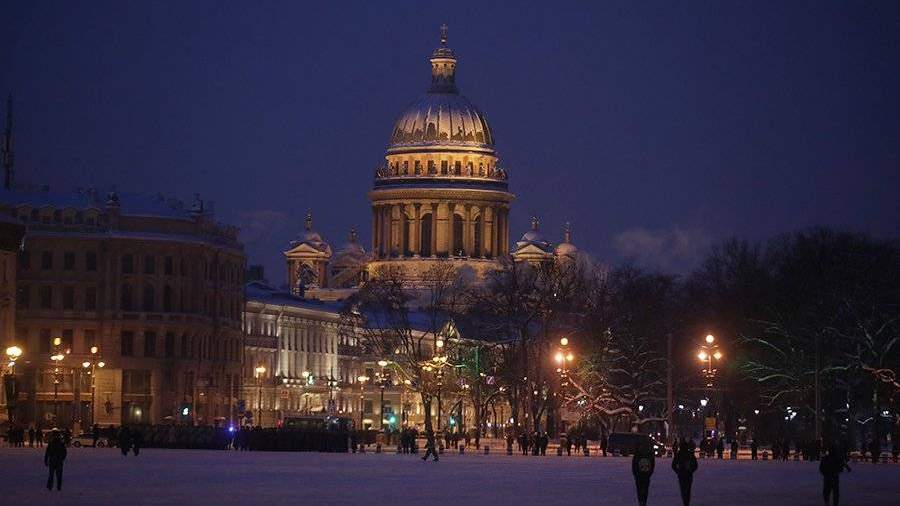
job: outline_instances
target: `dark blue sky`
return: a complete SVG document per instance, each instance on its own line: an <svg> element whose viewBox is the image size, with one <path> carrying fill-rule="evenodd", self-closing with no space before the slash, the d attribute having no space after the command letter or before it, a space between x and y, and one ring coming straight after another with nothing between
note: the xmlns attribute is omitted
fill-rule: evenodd
<svg viewBox="0 0 900 506"><path fill-rule="evenodd" d="M819 223L868 231L880 236L897 236L900 211L900 3L894 1L822 2L603 2L526 4L389 2L246 3L248 2L8 2L0 19L0 93L13 92L16 101L17 165L21 179L62 189L89 185L174 194L189 199L195 191L216 202L219 218L242 226L251 263L264 263L275 281L284 276L280 250L302 228L305 209L312 208L316 226L337 248L355 224L368 245L371 215L366 194L398 113L425 89L429 79L427 57L437 44L439 24L450 25L450 44L460 58L458 78L462 91L488 114L517 199L513 206L511 237L524 233L530 215L538 214L550 238L559 240L563 221L573 221L577 245L614 264L636 254L646 264L684 271L712 241L736 234L755 239Z"/></svg>

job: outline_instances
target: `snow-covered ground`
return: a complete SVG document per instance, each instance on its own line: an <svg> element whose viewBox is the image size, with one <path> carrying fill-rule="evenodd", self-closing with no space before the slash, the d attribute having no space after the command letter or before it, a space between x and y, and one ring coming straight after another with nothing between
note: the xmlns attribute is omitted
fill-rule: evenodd
<svg viewBox="0 0 900 506"><path fill-rule="evenodd" d="M67 504L100 505L170 504L187 505L397 505L401 504L432 505L630 505L636 503L628 458L534 457L495 455L446 455L438 462L423 462L413 455L379 454L341 454L203 451L199 450L144 450L139 457L122 458L116 449L70 448L65 468L62 493L44 489L46 474L40 450L1 448L0 453L0 504L20 506ZM821 505L821 481L815 463L794 462L701 460L694 484L694 505ZM853 471L842 475L842 505L900 505L900 464L851 464ZM676 481L667 459L659 459L650 493L650 505L681 505Z"/></svg>

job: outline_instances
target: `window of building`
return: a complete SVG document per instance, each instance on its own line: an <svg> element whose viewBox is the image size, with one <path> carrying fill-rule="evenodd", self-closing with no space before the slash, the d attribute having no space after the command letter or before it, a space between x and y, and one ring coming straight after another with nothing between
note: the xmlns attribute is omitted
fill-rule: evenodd
<svg viewBox="0 0 900 506"><path fill-rule="evenodd" d="M92 329L85 329L84 332L84 352L89 354L92 347L97 345L95 331Z"/></svg>
<svg viewBox="0 0 900 506"><path fill-rule="evenodd" d="M122 390L124 394L141 395L149 395L151 387L151 371L147 370L133 370L123 369L122 374Z"/></svg>
<svg viewBox="0 0 900 506"><path fill-rule="evenodd" d="M130 331L121 331L121 355L129 357L134 355L134 333Z"/></svg>
<svg viewBox="0 0 900 506"><path fill-rule="evenodd" d="M74 297L75 290L73 286L64 286L63 289L63 310L73 310L75 305L75 295Z"/></svg>
<svg viewBox="0 0 900 506"><path fill-rule="evenodd" d="M462 167L462 162L457 160L454 164L454 175L458 175L457 176L461 175Z"/></svg>
<svg viewBox="0 0 900 506"><path fill-rule="evenodd" d="M87 271L92 272L97 271L97 253L92 251L87 251L85 258L85 267Z"/></svg>
<svg viewBox="0 0 900 506"><path fill-rule="evenodd" d="M92 286L90 287L86 287L85 292L85 298L84 309L88 311L95 311L97 308L97 288Z"/></svg>
<svg viewBox="0 0 900 506"><path fill-rule="evenodd" d="M174 259L170 256L166 256L164 260L164 275L174 275Z"/></svg>
<svg viewBox="0 0 900 506"><path fill-rule="evenodd" d="M169 312L173 311L173 289L169 286L165 286L163 296L163 309L165 312Z"/></svg>
<svg viewBox="0 0 900 506"><path fill-rule="evenodd" d="M154 255L145 255L144 260L144 274L155 274L155 270L156 262Z"/></svg>
<svg viewBox="0 0 900 506"><path fill-rule="evenodd" d="M448 173L448 168L449 162L446 160L442 160L441 163L441 174L443 175L447 175Z"/></svg>
<svg viewBox="0 0 900 506"><path fill-rule="evenodd" d="M52 270L53 266L53 257L51 251L43 251L41 255L41 266L42 270Z"/></svg>
<svg viewBox="0 0 900 506"><path fill-rule="evenodd" d="M64 350L73 350L74 346L74 331L71 329L65 329L62 331L61 342L61 348Z"/></svg>
<svg viewBox="0 0 900 506"><path fill-rule="evenodd" d="M131 285L125 284L121 288L120 309L124 311L133 311L133 293Z"/></svg>
<svg viewBox="0 0 900 506"><path fill-rule="evenodd" d="M28 309L30 305L30 286L26 285L20 285L17 289L17 305L19 309Z"/></svg>
<svg viewBox="0 0 900 506"><path fill-rule="evenodd" d="M143 289L142 306L143 311L154 311L155 307L155 290L152 285L146 284Z"/></svg>
<svg viewBox="0 0 900 506"><path fill-rule="evenodd" d="M41 309L52 309L52 286L41 286L40 291Z"/></svg>
<svg viewBox="0 0 900 506"><path fill-rule="evenodd" d="M144 357L156 357L156 333L152 331L144 331Z"/></svg>
<svg viewBox="0 0 900 506"><path fill-rule="evenodd" d="M64 258L63 269L69 271L75 270L75 252L64 252Z"/></svg>
<svg viewBox="0 0 900 506"><path fill-rule="evenodd" d="M165 336L164 350L165 358L173 358L175 350L175 334L172 332L167 332Z"/></svg>
<svg viewBox="0 0 900 506"><path fill-rule="evenodd" d="M121 269L122 273L127 274L132 274L134 271L134 262L133 255L129 254L126 254L121 257Z"/></svg>
<svg viewBox="0 0 900 506"><path fill-rule="evenodd" d="M41 353L45 354L50 353L52 342L51 329L41 329L39 332L39 348Z"/></svg>

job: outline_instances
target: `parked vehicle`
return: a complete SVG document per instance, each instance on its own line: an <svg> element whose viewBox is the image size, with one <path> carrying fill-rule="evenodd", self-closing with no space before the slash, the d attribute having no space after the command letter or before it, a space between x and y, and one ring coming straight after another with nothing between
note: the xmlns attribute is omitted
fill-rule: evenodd
<svg viewBox="0 0 900 506"><path fill-rule="evenodd" d="M643 443L647 444L652 448L656 456L662 456L665 452L665 446L647 434L635 433L611 433L608 438L607 445L607 451L613 454L624 456L633 455L638 447Z"/></svg>
<svg viewBox="0 0 900 506"><path fill-rule="evenodd" d="M87 433L83 433L72 438L72 446L77 448L82 447L94 447L93 433ZM101 448L110 446L110 442L106 437L100 436L97 440L96 447Z"/></svg>

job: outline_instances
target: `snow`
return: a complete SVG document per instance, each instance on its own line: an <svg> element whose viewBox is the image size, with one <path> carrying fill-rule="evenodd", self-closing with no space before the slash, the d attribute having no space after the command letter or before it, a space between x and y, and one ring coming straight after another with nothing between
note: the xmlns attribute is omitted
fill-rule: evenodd
<svg viewBox="0 0 900 506"><path fill-rule="evenodd" d="M42 464L42 450L2 448L0 452L0 491L5 505L120 505L124 504L247 505L263 504L394 505L406 504L429 505L623 505L636 504L629 458L535 457L471 454L447 454L438 462L423 462L414 455L380 454L332 454L146 449L137 457L122 458L117 449L70 448L65 468L62 492L45 490L46 471ZM694 482L694 505L755 505L764 504L821 505L821 483L816 463L796 462L702 460ZM900 464L850 464L854 471L842 474L842 505L900 505ZM659 459L651 484L649 505L680 505L676 480L666 459Z"/></svg>

